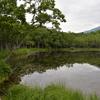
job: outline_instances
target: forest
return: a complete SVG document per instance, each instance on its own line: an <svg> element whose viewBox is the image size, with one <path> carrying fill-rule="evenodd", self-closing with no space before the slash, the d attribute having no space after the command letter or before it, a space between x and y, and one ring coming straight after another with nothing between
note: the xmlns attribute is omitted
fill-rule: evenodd
<svg viewBox="0 0 100 100"><path fill-rule="evenodd" d="M54 29L40 28L39 28L32 32L33 34L26 36L25 40L24 41L21 46L22 47L31 48L35 48L33 47L38 48L73 48L71 47L80 48L100 48L100 38L99 40L100 35L100 31L88 33L87 34L81 33L77 33L77 34L72 32L66 33L68 32L61 32ZM16 42L17 44L18 40L17 42L14 40L15 42L10 41L10 36L9 39L7 39L8 37L5 38L4 34L3 37L0 42L0 50L7 50L11 49L12 46L15 45Z"/></svg>
<svg viewBox="0 0 100 100"><path fill-rule="evenodd" d="M100 31L88 33L89 34L79 33L69 32L65 32L61 31L60 27L60 22L66 22L65 16L62 13L59 9L55 8L55 2L54 0L42 1L41 2L38 0L24 0L24 3L19 6L17 5L17 1L13 0L1 0L0 3L0 44L0 51L4 50L8 50L13 51L21 47L34 48L73 48L71 47L80 48L99 48L100 46L100 38L99 40L100 35ZM26 19L26 13L32 14L33 16L31 23L27 22ZM45 23L51 23L51 28L46 27ZM51 14L48 14L48 11L51 11Z"/></svg>

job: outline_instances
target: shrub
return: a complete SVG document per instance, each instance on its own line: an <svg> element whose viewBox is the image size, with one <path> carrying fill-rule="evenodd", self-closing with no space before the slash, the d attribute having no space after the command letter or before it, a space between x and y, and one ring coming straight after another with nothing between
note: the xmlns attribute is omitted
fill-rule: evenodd
<svg viewBox="0 0 100 100"><path fill-rule="evenodd" d="M9 51L7 50L2 50L4 51L0 51L0 59L2 59L6 57L8 55Z"/></svg>
<svg viewBox="0 0 100 100"><path fill-rule="evenodd" d="M4 78L8 77L12 71L11 70L10 65L9 65L6 63L2 61L0 61L0 80L2 80Z"/></svg>

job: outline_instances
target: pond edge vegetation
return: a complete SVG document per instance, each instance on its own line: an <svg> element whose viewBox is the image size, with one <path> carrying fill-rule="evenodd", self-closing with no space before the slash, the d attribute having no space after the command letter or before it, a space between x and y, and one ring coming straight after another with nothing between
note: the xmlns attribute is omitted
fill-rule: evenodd
<svg viewBox="0 0 100 100"><path fill-rule="evenodd" d="M81 91L77 90L74 90L67 88L66 87L64 84L58 83L60 84L51 84L47 85L43 90L41 87L37 86L31 87L20 84L19 85L15 85L8 90L8 94L10 95L4 96L3 95L2 100L8 100L9 97L9 100L99 100L99 99L96 94L92 95L88 95L88 96L83 95Z"/></svg>
<svg viewBox="0 0 100 100"><path fill-rule="evenodd" d="M31 49L25 48L20 48L22 49L18 49L13 52L12 57L17 56L24 55L28 55L32 53L39 52L44 52L55 51L59 51L74 52L80 52L78 53L87 52L100 52L100 49L98 48L83 48L85 49L81 48L65 48L67 49L63 48L53 49L49 49L33 48L29 48ZM76 97L78 98L82 98L80 99L75 99L75 97L67 97L72 99L59 99L59 96L57 97L58 96L54 97L51 98L53 99L49 99L52 97L50 97L48 100L54 100L55 100L54 98L57 98L55 99L58 100L98 100L100 99L96 96L98 95L91 95L87 97L89 98L85 99L87 98L80 92L78 90L76 91L70 89L70 91L68 90L65 88L65 90L63 90L68 92L69 91L69 94L71 92L73 95L76 94L81 97ZM0 60L0 83L4 82L4 81L9 79L9 75L12 73L12 69L11 69L9 64L6 63L8 62L2 62L4 61ZM15 86L11 88L8 92L8 95L9 93L11 97L12 96L11 98L13 98L13 96L13 95L11 91L14 89L14 91L18 91L16 89L20 88L19 89L20 92L22 90L20 89L21 87L27 92L24 92L28 94L32 92L30 91L37 90L34 92L38 93L40 90L41 95L40 93L41 97L42 95L42 99L41 98L37 100L46 100L48 99L43 99L45 98L43 96L46 95L42 93L44 93L43 91L45 90L43 90L39 87L37 87L30 89L31 88L23 85L15 85ZM0 57L1 57L0 59L2 59L10 52L6 50L3 51L0 51ZM49 85L46 87L45 88L52 86L51 87L55 86L53 87L55 88L61 88L65 86L61 85L55 84L57 85L52 84L50 85ZM54 96L54 95L58 90L56 91L54 90L55 93L53 95L51 92L51 96L53 96ZM29 94L31 95L30 99L26 99L26 100L30 100L32 96L32 94ZM22 95L20 94L18 94L20 98ZM61 96L60 98L65 98L66 96L65 97ZM5 97L3 97L7 99L2 99L5 100L9 100ZM33 98L40 98L38 97L34 97L33 95ZM24 95L23 93L24 96L28 96L29 95ZM17 95L16 93L16 97L18 97ZM17 98L15 99L13 100L17 100ZM23 100L25 99L21 99L19 100ZM64 92L60 93L63 94L63 93ZM60 90L58 93L59 94ZM27 98L29 97L24 97ZM68 95L70 96L72 95ZM10 99L12 100L14 99L12 99ZM15 98L15 95L14 97Z"/></svg>
<svg viewBox="0 0 100 100"><path fill-rule="evenodd" d="M98 48L76 48L73 47L69 48L55 48L57 49L49 48L44 48L46 49L40 48L22 48L18 49L13 52L11 57L13 57L23 55L30 55L37 52L44 52L59 51L65 51L69 53L73 52L77 53L90 52L100 52L100 49ZM0 76L0 83L1 83L5 80L7 80L9 76L12 71L11 72L12 68L11 70L10 65L6 64L8 63L1 60L3 59L8 55L9 51L7 50L3 50L1 51L0 52L0 69L1 67L0 71L1 69Z"/></svg>

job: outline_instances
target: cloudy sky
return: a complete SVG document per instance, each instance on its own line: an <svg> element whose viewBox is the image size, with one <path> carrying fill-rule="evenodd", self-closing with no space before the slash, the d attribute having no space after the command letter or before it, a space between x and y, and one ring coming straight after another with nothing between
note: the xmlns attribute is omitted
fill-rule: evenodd
<svg viewBox="0 0 100 100"><path fill-rule="evenodd" d="M80 32L91 29L95 27L100 26L100 0L55 0L56 2L56 7L59 8L66 17L67 22L62 24L61 25L62 30L66 32L68 31L75 32Z"/></svg>
<svg viewBox="0 0 100 100"><path fill-rule="evenodd" d="M67 22L65 23L61 23L61 26L60 26L64 32L69 32L67 31L76 32L81 32L92 29L93 28L100 26L100 0L55 0L56 2L56 7L60 9L63 14L65 15ZM27 20L30 20L31 19L31 15L27 15Z"/></svg>

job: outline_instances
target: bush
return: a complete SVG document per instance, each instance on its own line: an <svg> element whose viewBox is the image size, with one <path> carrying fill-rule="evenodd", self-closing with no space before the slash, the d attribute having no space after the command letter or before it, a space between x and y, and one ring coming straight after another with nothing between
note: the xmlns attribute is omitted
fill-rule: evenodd
<svg viewBox="0 0 100 100"><path fill-rule="evenodd" d="M9 51L7 50L2 50L4 51L0 51L0 59L3 59L8 55Z"/></svg>
<svg viewBox="0 0 100 100"><path fill-rule="evenodd" d="M2 61L0 61L0 80L2 80L4 78L8 77L12 71L11 70L10 65L9 65L6 63Z"/></svg>

